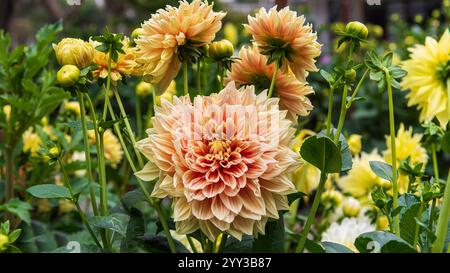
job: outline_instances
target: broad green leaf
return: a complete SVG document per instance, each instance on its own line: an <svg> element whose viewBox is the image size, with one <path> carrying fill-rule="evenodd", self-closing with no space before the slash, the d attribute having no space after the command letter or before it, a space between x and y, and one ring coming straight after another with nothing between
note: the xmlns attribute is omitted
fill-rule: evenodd
<svg viewBox="0 0 450 273"><path fill-rule="evenodd" d="M325 251L324 247L320 244L308 239L307 239L305 243L305 248L308 252L313 253L325 253Z"/></svg>
<svg viewBox="0 0 450 273"><path fill-rule="evenodd" d="M64 186L60 186L53 184L43 184L39 185L33 186L27 189L27 192L31 194L33 196L37 198L45 198L49 199L56 198L63 198L70 199L71 195L68 189Z"/></svg>
<svg viewBox="0 0 450 273"><path fill-rule="evenodd" d="M94 228L108 229L119 234L124 237L126 236L126 231L128 222L130 218L128 215L120 213L116 213L106 216L94 216L92 217L88 220Z"/></svg>
<svg viewBox="0 0 450 273"><path fill-rule="evenodd" d="M264 253L285 252L284 247L284 237L285 233L283 217L280 214L280 219L273 221L267 222L265 229L265 235L260 235L254 240L253 245L253 252Z"/></svg>
<svg viewBox="0 0 450 273"><path fill-rule="evenodd" d="M346 246L337 243L331 242L328 242L326 241L321 243L325 250L325 253L354 253L353 251Z"/></svg>
<svg viewBox="0 0 450 273"><path fill-rule="evenodd" d="M290 205L296 200L304 196L307 196L307 194L302 192L297 192L295 193L290 194L287 196L288 200L288 204Z"/></svg>
<svg viewBox="0 0 450 273"><path fill-rule="evenodd" d="M242 239L238 240L231 236L228 236L223 252L226 253L248 253L252 252L253 246L253 237L248 235L243 235Z"/></svg>
<svg viewBox="0 0 450 273"><path fill-rule="evenodd" d="M398 203L401 208L399 215L400 221L400 232L401 238L411 244L413 243L416 231L417 224L416 222L416 218L420 219L420 215L418 215L420 205L420 201L418 197L414 195L410 194L404 194L399 197Z"/></svg>
<svg viewBox="0 0 450 273"><path fill-rule="evenodd" d="M355 245L360 253L415 253L416 251L409 243L402 239L389 232L374 231L372 232L364 233L359 236L355 241Z"/></svg>
<svg viewBox="0 0 450 273"><path fill-rule="evenodd" d="M146 201L146 198L144 194L141 189L140 190L139 188L132 191L126 193L122 198L122 203L123 203L125 207L129 208L133 207L142 202Z"/></svg>
<svg viewBox="0 0 450 273"><path fill-rule="evenodd" d="M450 154L450 131L446 132L442 140L442 144L441 145L444 152Z"/></svg>
<svg viewBox="0 0 450 273"><path fill-rule="evenodd" d="M369 163L372 170L378 177L382 178L391 182L393 182L393 173L392 166L386 163L379 161L370 161ZM398 174L397 172L397 176L398 178Z"/></svg>
<svg viewBox="0 0 450 273"><path fill-rule="evenodd" d="M340 152L338 148L332 140L326 136L315 135L317 136L312 136L306 139L302 145L300 153L303 159L311 164L315 166L320 170L326 173L337 173L341 171L342 163L341 156Z"/></svg>
<svg viewBox="0 0 450 273"><path fill-rule="evenodd" d="M32 223L31 222L31 218L30 215L29 210L33 209L32 208L30 204L21 200L17 198L15 198L10 200L6 203L2 205L0 205L0 211L3 210L15 215L28 224Z"/></svg>

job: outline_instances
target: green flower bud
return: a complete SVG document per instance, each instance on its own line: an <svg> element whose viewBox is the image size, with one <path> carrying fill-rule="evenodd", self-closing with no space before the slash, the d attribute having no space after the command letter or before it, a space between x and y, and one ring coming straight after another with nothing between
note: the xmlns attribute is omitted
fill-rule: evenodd
<svg viewBox="0 0 450 273"><path fill-rule="evenodd" d="M353 82L355 80L356 76L356 71L353 69L349 69L351 70L347 70L345 73L345 77L347 81Z"/></svg>
<svg viewBox="0 0 450 273"><path fill-rule="evenodd" d="M55 147L50 148L49 151L49 155L51 158L55 158L59 157L60 153L61 152L59 148L55 146Z"/></svg>
<svg viewBox="0 0 450 273"><path fill-rule="evenodd" d="M343 201L343 212L345 216L350 217L357 217L361 209L361 205L359 201L357 199L350 197Z"/></svg>
<svg viewBox="0 0 450 273"><path fill-rule="evenodd" d="M130 41L133 46L135 44L135 40L140 36L143 35L144 31L143 28L137 28L133 30L131 34Z"/></svg>
<svg viewBox="0 0 450 273"><path fill-rule="evenodd" d="M57 81L60 85L64 87L68 87L72 86L78 82L80 74L80 71L77 66L73 65L64 65L57 73Z"/></svg>
<svg viewBox="0 0 450 273"><path fill-rule="evenodd" d="M233 56L234 51L234 47L233 44L229 41L225 39L224 39L220 41L214 42L209 46L208 51L209 56L213 59L217 61L219 61Z"/></svg>
<svg viewBox="0 0 450 273"><path fill-rule="evenodd" d="M363 23L356 21L352 21L354 22L349 22L346 26L345 30L347 33L352 34L361 39L366 39L369 33L367 28Z"/></svg>
<svg viewBox="0 0 450 273"><path fill-rule="evenodd" d="M4 252L7 248L9 243L9 239L7 235L3 234L0 233L0 252Z"/></svg>
<svg viewBox="0 0 450 273"><path fill-rule="evenodd" d="M93 45L80 39L72 38L64 38L57 44L53 44L53 47L58 63L63 66L68 64L77 66L80 70L92 64L94 58L95 50Z"/></svg>

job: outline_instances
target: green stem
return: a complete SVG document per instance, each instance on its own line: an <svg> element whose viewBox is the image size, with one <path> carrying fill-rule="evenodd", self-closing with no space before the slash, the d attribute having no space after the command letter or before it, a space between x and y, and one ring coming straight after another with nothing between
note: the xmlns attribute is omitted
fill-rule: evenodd
<svg viewBox="0 0 450 273"><path fill-rule="evenodd" d="M300 238L295 252L298 253L302 253L304 249L307 238L313 222L315 219L316 214L319 206L321 197L327 178L327 174L323 172L321 172L319 185L318 186L311 209L304 228Z"/></svg>
<svg viewBox="0 0 450 273"><path fill-rule="evenodd" d="M277 73L278 73L279 65L278 61L276 61L275 64L274 70L271 81L270 87L268 93L268 98L270 98L272 96L275 85Z"/></svg>
<svg viewBox="0 0 450 273"><path fill-rule="evenodd" d="M183 81L184 91L184 95L189 95L188 80L188 67L187 62L183 62L182 66L183 72Z"/></svg>
<svg viewBox="0 0 450 273"><path fill-rule="evenodd" d="M442 207L439 216L437 226L436 235L436 239L432 247L432 253L439 253L443 252L446 235L448 226L448 222L450 210L450 168L449 170L445 190ZM449 253L450 246L447 250Z"/></svg>
<svg viewBox="0 0 450 273"><path fill-rule="evenodd" d="M172 253L176 253L177 252L176 248L175 243L170 233L170 230L168 226L167 221L165 214L162 209L161 204L158 200L156 203L155 201L155 209L156 209L165 233L168 243Z"/></svg>
<svg viewBox="0 0 450 273"><path fill-rule="evenodd" d="M89 146L89 142L87 126L86 121L85 107L83 95L80 91L77 91L78 101L79 99L80 115L83 134L84 142L85 157L87 166L87 172L89 187L89 191L91 202L92 207L94 215L97 216L98 214L98 209L97 205L96 198L93 186L94 181L93 176L91 159Z"/></svg>
<svg viewBox="0 0 450 273"><path fill-rule="evenodd" d="M339 118L338 125L336 132L334 136L334 142L337 144L345 121L346 112L347 112L346 104L346 100L348 93L349 87L346 83L344 86L344 87L341 104L340 114Z"/></svg>
<svg viewBox="0 0 450 273"><path fill-rule="evenodd" d="M143 160L141 155L137 149L136 144L136 140L130 124L125 111L122 101L118 92L115 88L114 90L114 94L120 109L122 117L124 120L126 128L127 131L133 146L133 148L137 158L140 169L144 166Z"/></svg>
<svg viewBox="0 0 450 273"><path fill-rule="evenodd" d="M330 88L330 90L328 106L327 120L326 127L326 132L327 136L331 136L331 124L332 118L333 100L334 91L335 89L333 84Z"/></svg>
<svg viewBox="0 0 450 273"><path fill-rule="evenodd" d="M107 110L109 102L109 97L111 82L111 64L112 62L111 57L112 47L110 44L109 48L108 61L108 72L106 88L105 92L104 105L103 113L102 118L103 121L106 121L107 115Z"/></svg>
<svg viewBox="0 0 450 273"><path fill-rule="evenodd" d="M200 96L202 94L201 87L201 61L202 60L198 59L197 64L197 73L196 77L197 85L197 91Z"/></svg>
<svg viewBox="0 0 450 273"><path fill-rule="evenodd" d="M196 247L194 242L193 241L191 236L187 235L186 235L188 242L191 248L194 253L198 253L198 251Z"/></svg>
<svg viewBox="0 0 450 273"><path fill-rule="evenodd" d="M222 253L224 251L226 244L228 236L228 235L224 233L223 232L222 237L218 250L218 253Z"/></svg>
<svg viewBox="0 0 450 273"><path fill-rule="evenodd" d="M396 136L394 114L393 94L392 90L390 73L387 69L383 72L385 73L386 83L388 91L389 114L390 132L391 148L391 152L392 156L391 156L393 184L393 211L397 210L398 204L398 194L397 171L397 166L396 143ZM399 218L398 214L394 216L394 225L393 229L395 234L400 238Z"/></svg>
<svg viewBox="0 0 450 273"><path fill-rule="evenodd" d="M135 100L136 106L135 104L136 116L137 132L137 136L138 138L142 137L143 133L142 116L141 103L140 96L136 96L136 102Z"/></svg>
<svg viewBox="0 0 450 273"><path fill-rule="evenodd" d="M351 96L350 100L347 102L346 107L347 110L351 107L352 103L358 92L363 82L369 71L369 69L366 69L362 77L358 83L356 87Z"/></svg>
<svg viewBox="0 0 450 273"><path fill-rule="evenodd" d="M98 156L99 161L100 183L100 213L103 217L108 215L107 192L107 186L106 173L104 153L104 133L103 128L99 133L99 141L100 153ZM109 238L108 234L109 234L108 230L104 229L102 233L102 238L104 242L104 245L106 245L106 248L110 249L110 243L108 238Z"/></svg>
<svg viewBox="0 0 450 273"><path fill-rule="evenodd" d="M433 143L431 146L432 160L433 164L434 176L437 181L439 181L439 171L437 158L436 151L436 145Z"/></svg>
<svg viewBox="0 0 450 273"><path fill-rule="evenodd" d="M5 196L5 203L10 200L14 198L14 190L13 165L13 149L12 145L8 144L6 148L6 175Z"/></svg>
<svg viewBox="0 0 450 273"><path fill-rule="evenodd" d="M78 202L74 196L74 193L70 182L63 164L61 160L58 158L57 160L64 177L65 184L67 187L71 196L71 200L75 205L82 221L83 223L86 227L88 231L95 243L99 248L102 248L102 246L98 240L94 232L88 222L87 219Z"/></svg>

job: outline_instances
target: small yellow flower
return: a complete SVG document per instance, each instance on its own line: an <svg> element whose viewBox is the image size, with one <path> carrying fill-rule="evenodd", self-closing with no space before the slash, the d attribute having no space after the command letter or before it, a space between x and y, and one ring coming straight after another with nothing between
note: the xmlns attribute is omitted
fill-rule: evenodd
<svg viewBox="0 0 450 273"><path fill-rule="evenodd" d="M334 189L329 190L325 191L324 191L322 195L321 196L321 201L325 203L330 202L336 207L338 207L342 202L344 198L341 192L338 191Z"/></svg>
<svg viewBox="0 0 450 273"><path fill-rule="evenodd" d="M64 104L64 110L76 114L74 115L80 116L80 106L78 102L76 101L66 101Z"/></svg>
<svg viewBox="0 0 450 273"><path fill-rule="evenodd" d="M238 30L237 29L233 23L232 23L229 22L225 24L223 30L225 40L226 39L230 41L233 45L237 45L239 38Z"/></svg>
<svg viewBox="0 0 450 273"><path fill-rule="evenodd" d="M23 142L23 152L27 153L28 151L33 157L37 156L40 146L42 143L42 141L38 134L34 132L33 128L30 127L27 131L24 132L22 136Z"/></svg>
<svg viewBox="0 0 450 273"><path fill-rule="evenodd" d="M11 105L8 104L3 106L3 111L5 115L6 119L6 121L9 121L11 113Z"/></svg>
<svg viewBox="0 0 450 273"><path fill-rule="evenodd" d="M135 89L136 95L141 97L145 97L153 93L153 88L151 84L143 81L142 81L138 83Z"/></svg>
<svg viewBox="0 0 450 273"><path fill-rule="evenodd" d="M352 197L348 197L343 201L342 208L344 215L348 217L354 217L358 216L360 211L361 211L361 202L356 199Z"/></svg>
<svg viewBox="0 0 450 273"><path fill-rule="evenodd" d="M387 216L383 215L382 215L378 217L376 223L377 226L377 230L382 230L380 231L388 230L389 228L389 222Z"/></svg>
<svg viewBox="0 0 450 273"><path fill-rule="evenodd" d="M347 141L351 152L354 155L359 154L361 151L362 144L361 142L362 136L357 134L353 134L351 135L350 135Z"/></svg>
<svg viewBox="0 0 450 273"><path fill-rule="evenodd" d="M80 39L72 38L64 38L57 44L53 44L53 48L58 62L61 66L68 65L76 65L80 70L88 66L92 63L94 57L94 53L95 49L91 44Z"/></svg>

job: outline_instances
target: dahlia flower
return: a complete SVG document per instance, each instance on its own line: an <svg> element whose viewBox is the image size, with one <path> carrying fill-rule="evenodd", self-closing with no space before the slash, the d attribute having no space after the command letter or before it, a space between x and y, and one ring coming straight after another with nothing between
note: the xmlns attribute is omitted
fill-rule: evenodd
<svg viewBox="0 0 450 273"><path fill-rule="evenodd" d="M105 130L103 135L104 151L104 155L107 162L111 167L115 168L119 164L122 159L123 155L123 151L120 144L118 139L109 128ZM96 144L96 139L94 130L90 130L88 131L88 135L91 144Z"/></svg>
<svg viewBox="0 0 450 273"><path fill-rule="evenodd" d="M61 66L68 65L76 65L80 70L88 66L92 63L94 56L95 49L91 44L80 39L74 38L64 38L57 44L53 44L53 48L55 52L56 59Z"/></svg>
<svg viewBox="0 0 450 273"><path fill-rule="evenodd" d="M67 101L65 102L64 103L64 110L69 112L73 113L78 116L81 114L80 111L80 107L79 102L75 101Z"/></svg>
<svg viewBox="0 0 450 273"><path fill-rule="evenodd" d="M285 58L282 59L282 63L281 70L286 71L290 68L298 79L303 81L307 78L308 71L318 71L315 63L317 58L321 53L321 46L317 41L317 34L313 32L311 24L305 25L305 16L297 16L297 12L289 10L288 6L278 11L274 6L267 12L265 8L261 8L258 12L255 17L248 16L248 24L244 25L252 34L260 52L266 55L272 55L281 50Z"/></svg>
<svg viewBox="0 0 450 273"><path fill-rule="evenodd" d="M129 46L129 38L125 37L122 41L124 54L119 52L117 62L111 61L111 80L114 82L122 80L122 75L132 75L137 65L135 58L135 49ZM104 79L108 77L108 71L109 53L105 53L97 50L96 49L94 58L94 62L98 67L94 70L92 72L94 78L99 78L99 77ZM94 47L98 45L98 42L95 41L91 41Z"/></svg>
<svg viewBox="0 0 450 273"><path fill-rule="evenodd" d="M201 0L193 0L191 4L186 1L180 1L179 7L168 6L164 9L158 10L149 20L145 21L142 25L143 30L140 36L136 39L137 57L136 59L139 64L144 80L157 86L158 95L165 91L173 78L177 75L181 63L180 59L188 57L193 53L198 54L198 49L213 41L216 33L221 29L221 20L226 14L222 12L215 12L212 10L213 6Z"/></svg>
<svg viewBox="0 0 450 273"><path fill-rule="evenodd" d="M32 127L29 128L29 129L24 132L22 136L23 144L23 152L30 152L33 157L37 156L40 146L42 143L42 141L38 134L34 131Z"/></svg>
<svg viewBox="0 0 450 273"><path fill-rule="evenodd" d="M353 158L353 166L351 170L344 176L338 179L337 183L344 193L348 193L355 197L360 198L366 198L370 193L373 187L378 186L389 186L388 181L384 180L376 175L371 169L369 162L372 161L384 161L382 157L378 154L377 150L373 150L371 153L367 153L363 152L359 155Z"/></svg>
<svg viewBox="0 0 450 273"><path fill-rule="evenodd" d="M357 237L362 234L368 232L375 231L375 226L371 224L370 219L366 217L362 217L358 218L344 218L340 224L335 222L322 234L322 242L332 242L344 245L356 252L358 252L354 244Z"/></svg>
<svg viewBox="0 0 450 273"><path fill-rule="evenodd" d="M407 95L408 101L408 106L416 106L420 111L420 122L429 121L436 117L439 121L441 126L445 127L450 118L450 87L448 86L450 78L450 31L447 29L438 42L431 37L427 37L424 45L419 44L409 50L411 54L409 59L403 62L403 67L408 73L403 79L401 84L404 89L409 89L410 93Z"/></svg>
<svg viewBox="0 0 450 273"><path fill-rule="evenodd" d="M153 127L147 130L148 137L138 142L137 147L150 161L135 175L145 181L149 181L159 178L152 193L153 197L161 198L172 197L173 216L178 234L189 234L200 228L212 241L222 232L225 232L239 239L245 234L252 235L264 234L266 221L270 218L279 219L278 210L288 210L287 194L295 192L295 187L289 179L289 172L298 167L298 155L290 149L295 130L289 126L293 124L285 117L287 112L278 110L278 98L268 98L265 91L256 96L253 86L237 89L234 82L230 82L220 93L205 97L197 96L192 104L188 96L173 98L173 103L162 99L162 106L155 109L156 116L152 119Z"/></svg>
<svg viewBox="0 0 450 273"><path fill-rule="evenodd" d="M234 62L231 67L231 71L225 81L227 82L234 81L238 87L248 85L254 85L257 91L269 89L275 66L274 64L267 65L267 57L259 53L255 47L244 47L240 50L239 59ZM313 107L307 95L314 93L313 89L306 82L297 80L291 72L284 74L279 70L276 77L274 90L274 94L278 94L280 101L280 108L284 110L288 110L288 117L292 120L297 120L297 115L304 116L308 115Z"/></svg>

